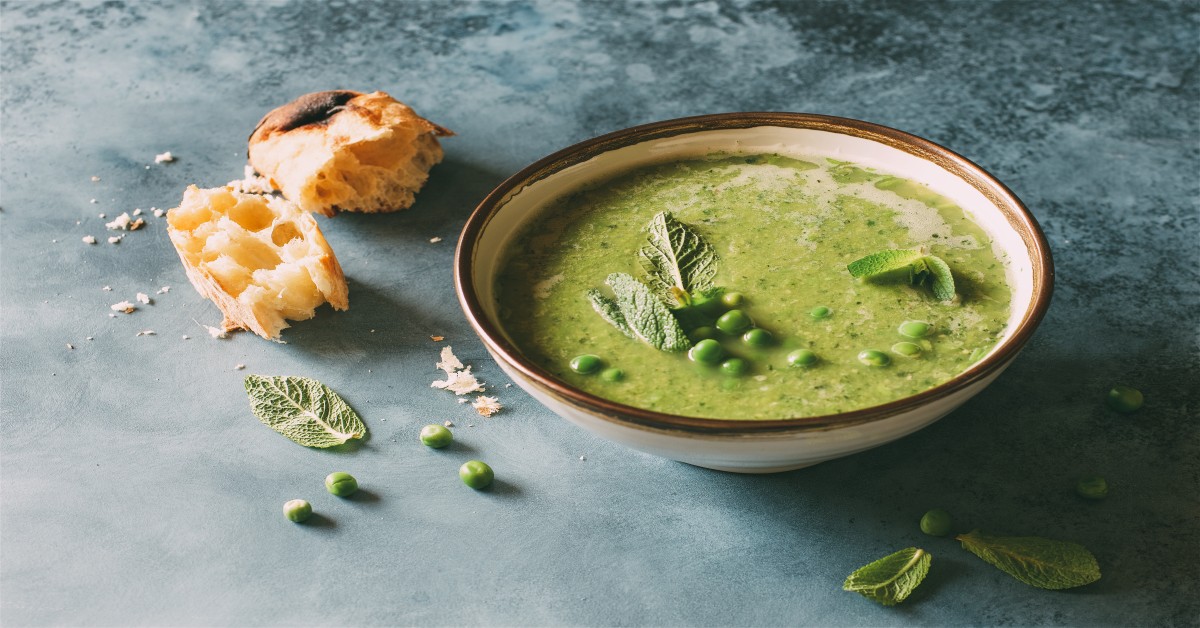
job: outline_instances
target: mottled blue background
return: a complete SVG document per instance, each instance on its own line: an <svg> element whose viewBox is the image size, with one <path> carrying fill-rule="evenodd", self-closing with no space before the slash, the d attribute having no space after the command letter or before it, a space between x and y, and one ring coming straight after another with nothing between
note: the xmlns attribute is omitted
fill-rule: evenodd
<svg viewBox="0 0 1200 628"><path fill-rule="evenodd" d="M1200 204L1200 2L1171 2L131 2L1 2L0 373L0 620L9 625L418 624L794 625L943 624L1196 625L1200 550ZM457 232L476 203L503 178L549 152L597 134L664 118L737 110L788 110L861 118L917 133L964 154L1007 182L1042 222L1055 253L1058 281L1054 304L1032 344L992 387L938 424L889 446L798 472L759 477L722 474L642 455L594 438L553 416L507 382L469 329L452 293L451 258ZM280 346L247 334L212 341L198 324L216 324L219 313L189 287L159 218L112 246L97 214L174 206L187 184L218 185L241 176L246 137L263 112L300 94L330 87L387 91L458 133L415 207L401 214L339 217L320 221L350 280L352 309L295 325ZM1094 550L1105 574L1099 583L1066 593L1029 589L944 540L922 536L915 522L931 506L949 509L962 527L1075 540ZM308 451L267 430L250 415L240 381L246 372L313 375L342 393L363 415L372 437L353 452ZM935 555L929 579L903 607L883 608L839 588L851 569L911 544ZM437 334L494 387L506 409L491 420L476 419L450 395L430 388ZM458 464L474 456L492 463L500 482L491 492L471 492L454 475ZM1144 390L1147 407L1132 417L1113 415L1100 401L1115 382ZM415 442L419 426L448 419L458 423L456 446L433 452ZM333 469L353 472L366 490L356 499L337 500L320 483ZM1111 497L1091 504L1072 494L1077 474L1106 475ZM168 285L173 289L132 315L110 318L108 305ZM280 516L281 503L307 497L323 517L298 527ZM153 155L168 149L179 161L154 166Z"/></svg>

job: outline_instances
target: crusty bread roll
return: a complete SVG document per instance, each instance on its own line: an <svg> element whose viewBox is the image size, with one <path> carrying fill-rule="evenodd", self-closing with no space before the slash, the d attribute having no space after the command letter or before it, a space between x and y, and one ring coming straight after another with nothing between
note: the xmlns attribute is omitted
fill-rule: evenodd
<svg viewBox="0 0 1200 628"><path fill-rule="evenodd" d="M268 113L259 123L249 138L249 163L288 199L304 210L332 216L339 211L380 212L402 210L412 205L415 195L427 180L429 169L443 158L443 152L436 137L454 135L450 131L419 116L412 109L383 92L364 93L340 90L307 94Z"/></svg>
<svg viewBox="0 0 1200 628"><path fill-rule="evenodd" d="M185 267L188 278L201 295L214 301L224 315L224 330L243 328L269 339L278 339L281 330L289 326L286 320L305 320L313 317L315 308L328 301L337 310L348 310L348 289L341 267L312 216L282 198L237 192L227 187L207 189L188 186L180 205L167 213L168 233Z"/></svg>

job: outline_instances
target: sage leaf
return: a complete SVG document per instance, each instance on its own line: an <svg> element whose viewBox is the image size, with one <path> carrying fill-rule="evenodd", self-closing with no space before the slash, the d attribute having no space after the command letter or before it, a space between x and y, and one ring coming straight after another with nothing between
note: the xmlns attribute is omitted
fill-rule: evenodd
<svg viewBox="0 0 1200 628"><path fill-rule="evenodd" d="M909 267L923 258L927 254L921 249L896 249L880 251L863 257L850 263L847 268L853 278L869 277L904 268Z"/></svg>
<svg viewBox="0 0 1200 628"><path fill-rule="evenodd" d="M630 275L623 273L612 273L606 280L606 284L611 287L615 296L614 302L632 337L663 351L674 352L687 350L691 344L687 336L667 306L645 285ZM624 330L619 324L602 312L603 316L620 329Z"/></svg>
<svg viewBox="0 0 1200 628"><path fill-rule="evenodd" d="M615 327L628 337L638 339L627 322L617 303L612 299L607 297L598 290L592 289L587 292L587 296L592 305L593 309L605 320Z"/></svg>
<svg viewBox="0 0 1200 628"><path fill-rule="evenodd" d="M646 228L648 235L648 245L639 249L639 261L646 272L649 286L664 302L671 306L688 305L691 294L712 289L719 258L714 248L701 236L686 225L678 221L668 212L660 212L654 216Z"/></svg>
<svg viewBox="0 0 1200 628"><path fill-rule="evenodd" d="M1055 590L1077 587L1097 581L1101 576L1098 562L1092 553L1079 544L1036 537L1000 537L983 534L977 530L956 537L964 548L1023 583L1036 587Z"/></svg>
<svg viewBox="0 0 1200 628"><path fill-rule="evenodd" d="M913 547L904 549L861 567L849 575L843 585L843 590L856 592L885 606L891 606L903 601L911 594L927 575L932 559L931 555L921 549Z"/></svg>
<svg viewBox="0 0 1200 628"><path fill-rule="evenodd" d="M363 438L366 428L359 416L340 396L326 386L311 378L288 376L263 376L251 374L246 377L244 383L254 415L264 424L300 445L317 448L326 448L342 444L351 439Z"/></svg>

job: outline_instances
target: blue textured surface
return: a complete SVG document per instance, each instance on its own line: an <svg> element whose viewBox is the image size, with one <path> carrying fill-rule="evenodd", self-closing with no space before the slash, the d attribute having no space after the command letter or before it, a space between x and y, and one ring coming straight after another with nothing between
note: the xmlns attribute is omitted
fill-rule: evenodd
<svg viewBox="0 0 1200 628"><path fill-rule="evenodd" d="M580 3L1 2L2 102L0 533L0 619L6 624L452 624L775 625L948 624L1195 625L1200 617L1200 435L1200 318L1200 90L1197 85L1200 14L1197 2L730 2ZM1012 187L1043 223L1056 255L1059 288L1046 322L1019 360L988 390L940 423L889 446L801 471L765 477L720 474L642 455L594 438L553 416L507 382L464 322L450 285L453 241L470 210L498 181L543 155L596 134L659 119L734 110L791 110L862 118L926 136L974 159ZM241 176L247 134L265 111L302 93L336 87L386 90L457 133L416 206L403 213L320 221L351 282L351 310L295 325L280 346L247 334L212 341L196 323L216 324L218 312L189 287L159 218L112 246L97 214L174 206L186 184L217 185ZM944 540L922 536L915 522L931 506L949 509L963 527L1076 540L1095 551L1105 576L1096 584L1064 594L1027 588ZM311 451L279 437L252 418L240 383L245 372L313 375L342 393L363 414L372 438L353 452ZM904 606L885 609L839 588L851 569L911 544L935 555L929 579ZM497 390L506 410L490 420L475 419L446 392L430 390L440 335ZM1105 411L1100 399L1114 382L1141 387L1148 405L1131 418ZM490 493L461 486L454 470L468 457L490 461L500 481ZM417 444L419 426L448 419L458 424L456 446L436 452ZM333 469L353 472L366 490L350 501L325 494L321 479ZM1089 471L1108 477L1110 498L1090 504L1072 494L1075 476ZM311 500L321 518L306 527L286 522L279 507L297 496ZM140 291L156 298L133 315L109 318L109 306ZM174 164L152 164L165 149L180 157Z"/></svg>

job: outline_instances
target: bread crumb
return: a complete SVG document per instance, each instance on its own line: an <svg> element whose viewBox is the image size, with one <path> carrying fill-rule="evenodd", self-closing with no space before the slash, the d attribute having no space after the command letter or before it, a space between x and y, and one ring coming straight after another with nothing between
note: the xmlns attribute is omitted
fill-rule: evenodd
<svg viewBox="0 0 1200 628"><path fill-rule="evenodd" d="M454 423L449 420L447 420L442 424L446 427L453 427Z"/></svg>
<svg viewBox="0 0 1200 628"><path fill-rule="evenodd" d="M463 369L464 365L453 353L451 346L447 346L441 349L440 360L435 366L448 374L452 374L455 371Z"/></svg>
<svg viewBox="0 0 1200 628"><path fill-rule="evenodd" d="M105 213L100 213L99 215L98 213L98 218L103 219L107 218Z"/></svg>
<svg viewBox="0 0 1200 628"><path fill-rule="evenodd" d="M140 331L135 335L139 337L141 336L145 336L156 335L156 334L157 333L152 330L142 330L144 331Z"/></svg>
<svg viewBox="0 0 1200 628"><path fill-rule="evenodd" d="M105 291L110 291L112 290L111 287L106 285L107 286L103 286L102 290Z"/></svg>
<svg viewBox="0 0 1200 628"><path fill-rule="evenodd" d="M123 301L112 305L109 307L114 311L123 312L127 314L134 312L137 308L131 302L127 301Z"/></svg>
<svg viewBox="0 0 1200 628"><path fill-rule="evenodd" d="M243 179L231 181L225 185L236 192L252 194L270 194L275 190L267 178L258 176L253 167L247 164L243 170Z"/></svg>
<svg viewBox="0 0 1200 628"><path fill-rule="evenodd" d="M141 218L137 218L130 223L128 227L128 231L135 231L141 228L145 225L145 221Z"/></svg>
<svg viewBox="0 0 1200 628"><path fill-rule="evenodd" d="M211 337L215 339L224 339L228 337L228 333L219 328L205 325L205 327Z"/></svg>
<svg viewBox="0 0 1200 628"><path fill-rule="evenodd" d="M165 214L164 210L155 208L151 210L153 211L152 212L155 217L161 217Z"/></svg>
<svg viewBox="0 0 1200 628"><path fill-rule="evenodd" d="M82 238L82 242L90 245L94 245L97 241L95 237L91 235L87 235Z"/></svg>
<svg viewBox="0 0 1200 628"><path fill-rule="evenodd" d="M112 221L105 224L105 227L110 230L119 230L128 229L132 219L128 213L123 213Z"/></svg>
<svg viewBox="0 0 1200 628"><path fill-rule="evenodd" d="M151 304L151 299L144 293L136 293L136 300L141 303L148 305Z"/></svg>
<svg viewBox="0 0 1200 628"><path fill-rule="evenodd" d="M97 202L98 201L94 198L93 198L88 201L92 204L96 204ZM103 216L104 215L100 216L103 217Z"/></svg>
<svg viewBox="0 0 1200 628"><path fill-rule="evenodd" d="M112 313L110 313L107 315L111 318L116 318L116 314Z"/></svg>
<svg viewBox="0 0 1200 628"><path fill-rule="evenodd" d="M586 457L585 455L581 455L579 458L580 461L586 461Z"/></svg>
<svg viewBox="0 0 1200 628"><path fill-rule="evenodd" d="M155 293L158 294L164 294L169 292L170 290L170 286L163 286Z"/></svg>
<svg viewBox="0 0 1200 628"><path fill-rule="evenodd" d="M469 402L470 400L466 398L460 398L459 400L458 398L458 403L463 404Z"/></svg>
<svg viewBox="0 0 1200 628"><path fill-rule="evenodd" d="M243 364L240 363L235 365L235 370L243 370L247 367Z"/></svg>
<svg viewBox="0 0 1200 628"><path fill-rule="evenodd" d="M90 178L92 182L98 182L101 180L99 176L91 176L91 178Z"/></svg>
<svg viewBox="0 0 1200 628"><path fill-rule="evenodd" d="M185 334L181 336L183 340L187 340L190 339L190 336Z"/></svg>
<svg viewBox="0 0 1200 628"><path fill-rule="evenodd" d="M66 348L69 350L73 350L75 347L70 343L66 343Z"/></svg>
<svg viewBox="0 0 1200 628"><path fill-rule="evenodd" d="M431 243L438 243L444 240L440 237L433 237L428 241Z"/></svg>
<svg viewBox="0 0 1200 628"><path fill-rule="evenodd" d="M500 411L501 407L496 397L480 396L477 397L472 406L480 415L486 418L491 416Z"/></svg>
<svg viewBox="0 0 1200 628"><path fill-rule="evenodd" d="M440 342L444 340L444 336L436 335L432 336L430 336L430 339L435 342Z"/></svg>
<svg viewBox="0 0 1200 628"><path fill-rule="evenodd" d="M139 208L135 208L132 213L132 216L138 216L142 214L143 213L141 209Z"/></svg>
<svg viewBox="0 0 1200 628"><path fill-rule="evenodd" d="M155 156L155 163L167 163L174 162L175 158L170 151L162 153Z"/></svg>
<svg viewBox="0 0 1200 628"><path fill-rule="evenodd" d="M506 383L505 386L506 388L510 388L512 385L512 383Z"/></svg>
<svg viewBox="0 0 1200 628"><path fill-rule="evenodd" d="M89 336L85 338L86 340L91 341L94 339L92 336Z"/></svg>
<svg viewBox="0 0 1200 628"><path fill-rule="evenodd" d="M122 240L124 236L112 236L107 239L108 243L113 244L117 244Z"/></svg>
<svg viewBox="0 0 1200 628"><path fill-rule="evenodd" d="M473 392L479 392L484 390L483 386L470 371L470 367L466 367L465 370L448 373L446 381L434 381L430 386L434 388L445 389L452 391L457 395L464 395Z"/></svg>

